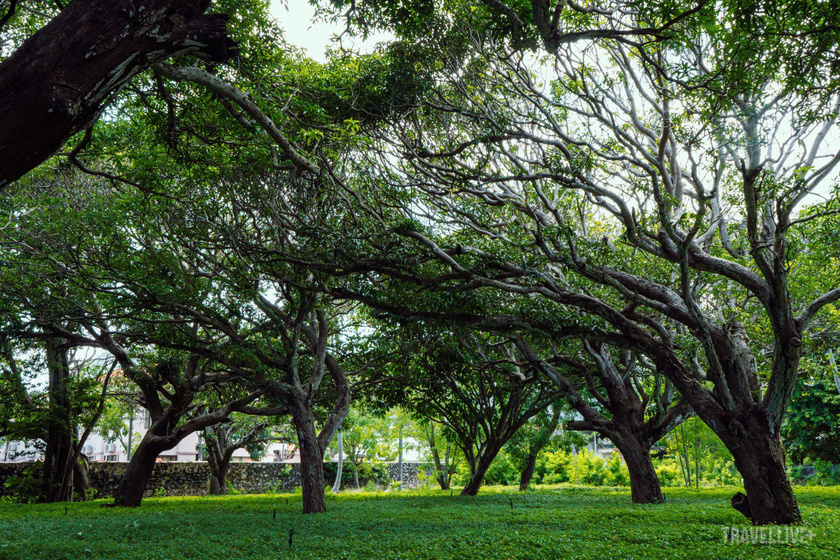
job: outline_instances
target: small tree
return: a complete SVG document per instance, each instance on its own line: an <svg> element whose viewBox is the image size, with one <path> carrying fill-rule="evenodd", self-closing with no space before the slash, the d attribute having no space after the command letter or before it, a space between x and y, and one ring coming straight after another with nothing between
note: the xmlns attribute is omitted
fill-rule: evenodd
<svg viewBox="0 0 840 560"><path fill-rule="evenodd" d="M519 491L524 491L528 489L535 470L538 455L549 443L559 425L562 411L556 404L550 408L541 412L522 427L511 439L505 447L520 469L520 476Z"/></svg>
<svg viewBox="0 0 840 560"><path fill-rule="evenodd" d="M240 414L233 414L224 421L206 428L200 433L206 458L211 471L210 494L217 495L227 494L227 475L231 459L235 450L244 448L253 460L258 460L263 456L267 444L274 439L274 434L269 428L269 422Z"/></svg>
<svg viewBox="0 0 840 560"><path fill-rule="evenodd" d="M71 501L75 490L83 500L90 485L86 459L82 454L82 449L104 409L105 396L114 368L106 364L96 364L86 357L75 361L73 344L64 339L42 332L21 331L14 343L7 333L0 341L0 362L3 374L0 387L0 436L19 440L42 441L45 458L41 476L41 490L36 499L49 502ZM30 384L28 378L42 368L46 370L48 377L47 391L43 393ZM39 341L33 344L24 340L33 337ZM42 356L32 355L39 350L43 352Z"/></svg>
<svg viewBox="0 0 840 560"><path fill-rule="evenodd" d="M481 486L485 475L496 455L521 426L559 398L561 393L553 384L539 377L516 352L511 342L474 332L430 329L425 335L417 333L417 338L406 337L405 352L412 353L408 348L425 348L410 361L397 367L401 374L397 381L403 389L408 384L411 388L404 397L405 406L419 416L445 426L462 452L470 470L470 479L462 491L462 495L475 495Z"/></svg>
<svg viewBox="0 0 840 560"><path fill-rule="evenodd" d="M452 436L446 437L447 430L444 425L436 430L436 422L424 418L420 424L425 436L434 468L433 475L436 481L442 490L450 489L452 478L457 471L459 464L460 455L452 443Z"/></svg>

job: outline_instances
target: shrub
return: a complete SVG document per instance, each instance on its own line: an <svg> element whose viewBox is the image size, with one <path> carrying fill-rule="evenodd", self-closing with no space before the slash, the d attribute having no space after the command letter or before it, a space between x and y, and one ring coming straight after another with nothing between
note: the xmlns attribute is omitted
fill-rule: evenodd
<svg viewBox="0 0 840 560"><path fill-rule="evenodd" d="M655 466L655 470L660 481L660 486L673 486L671 487L681 486L684 482L682 473L678 464L672 460L662 460L658 466Z"/></svg>
<svg viewBox="0 0 840 560"><path fill-rule="evenodd" d="M623 462L620 456L616 454L607 463L607 478L606 483L611 486L629 486L629 472L626 466Z"/></svg>
<svg viewBox="0 0 840 560"><path fill-rule="evenodd" d="M569 468L569 478L572 483L596 486L600 486L605 484L608 475L605 461L587 450L583 450L572 456Z"/></svg>
<svg viewBox="0 0 840 560"><path fill-rule="evenodd" d="M539 479L534 482L545 484L555 484L569 481L569 467L571 455L562 449L556 451L547 453L542 457L538 459L535 474L540 473Z"/></svg>
<svg viewBox="0 0 840 560"><path fill-rule="evenodd" d="M702 479L708 484L723 486L730 485L736 485L741 483L741 478L740 474L735 467L733 459L729 458L711 456L705 463L705 468L702 472Z"/></svg>
<svg viewBox="0 0 840 560"><path fill-rule="evenodd" d="M46 487L43 480L43 462L36 462L22 470L21 475L12 475L7 478L5 485L12 493L12 500L19 503L30 503L41 502L46 499Z"/></svg>
<svg viewBox="0 0 840 560"><path fill-rule="evenodd" d="M484 483L488 485L518 485L521 474L512 461L508 454L503 451L494 459L485 476Z"/></svg>
<svg viewBox="0 0 840 560"><path fill-rule="evenodd" d="M808 481L811 484L823 486L835 486L840 484L840 472L839 468L828 461L817 459L813 462L816 469L816 475Z"/></svg>
<svg viewBox="0 0 840 560"><path fill-rule="evenodd" d="M371 481L376 484L388 485L391 481L390 473L387 464L377 461L372 462L365 462L360 465L360 485L363 479L365 481Z"/></svg>
<svg viewBox="0 0 840 560"><path fill-rule="evenodd" d="M363 462L358 465L360 486L377 485L390 485L391 481L390 474L387 465L379 462ZM351 462L345 461L343 467L341 481L341 486L350 486L354 485L354 467ZM331 487L334 482L337 472L337 463L324 463L324 479Z"/></svg>
<svg viewBox="0 0 840 560"><path fill-rule="evenodd" d="M334 462L328 462L323 464L323 476L328 486L333 486L337 473L338 463ZM352 484L353 482L353 464L346 460L343 465L341 481L341 486ZM360 468L360 479L362 478L361 467Z"/></svg>

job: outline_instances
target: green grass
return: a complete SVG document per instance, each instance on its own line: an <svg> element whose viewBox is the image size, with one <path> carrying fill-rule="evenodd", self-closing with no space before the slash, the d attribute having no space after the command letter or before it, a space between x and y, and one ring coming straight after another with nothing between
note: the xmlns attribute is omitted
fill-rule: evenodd
<svg viewBox="0 0 840 560"><path fill-rule="evenodd" d="M813 538L794 544L747 544L724 542L724 528L733 525L749 531L748 523L727 504L735 489L664 489L669 503L651 507L630 504L629 489L556 486L522 494L508 488L484 488L477 498L450 497L449 493L430 491L329 495L326 515L302 516L299 495L166 498L146 499L140 509L99 508L104 501L67 504L39 505L0 504L0 559L131 558L153 559L304 558L331 559L453 559L476 558L501 559L697 558L705 560L739 558L840 558L840 488L800 488L797 493L806 522L796 530L813 532ZM295 529L293 550L288 550L289 529ZM785 541L787 528L776 528Z"/></svg>

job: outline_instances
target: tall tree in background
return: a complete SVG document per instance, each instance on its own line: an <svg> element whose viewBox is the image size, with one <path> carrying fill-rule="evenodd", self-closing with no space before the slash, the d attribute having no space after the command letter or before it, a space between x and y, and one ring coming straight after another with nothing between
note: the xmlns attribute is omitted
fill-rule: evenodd
<svg viewBox="0 0 840 560"><path fill-rule="evenodd" d="M235 451L239 449L245 449L253 460L258 460L264 453L267 445L274 437L267 420L239 415L233 415L225 421L203 429L200 435L202 439L206 459L211 472L210 494L217 495L227 494L227 476L231 460Z"/></svg>
<svg viewBox="0 0 840 560"><path fill-rule="evenodd" d="M464 455L470 470L470 479L462 490L461 495L476 495L492 462L502 448L527 421L560 398L561 393L552 383L540 377L516 351L512 343L502 338L496 339L490 335L458 329L452 331L430 327L425 333L414 329L404 339L403 353L416 355L414 359L402 364L395 364L393 379L380 387L386 398L421 417L445 426Z"/></svg>
<svg viewBox="0 0 840 560"><path fill-rule="evenodd" d="M518 342L526 356L562 389L568 403L583 419L568 422L567 427L573 430L594 431L608 439L619 449L629 472L632 502L637 503L664 503L659 481L650 456L651 447L694 413L689 405L675 393L674 385L645 357L630 351L615 350L597 340L583 340L581 352L556 353L545 360L521 337Z"/></svg>

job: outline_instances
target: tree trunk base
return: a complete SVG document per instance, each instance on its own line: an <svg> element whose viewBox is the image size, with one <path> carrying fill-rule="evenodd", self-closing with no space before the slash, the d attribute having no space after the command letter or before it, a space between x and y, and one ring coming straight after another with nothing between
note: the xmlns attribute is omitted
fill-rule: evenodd
<svg viewBox="0 0 840 560"><path fill-rule="evenodd" d="M659 504L664 503L660 482L657 475L650 456L650 447L638 441L635 435L631 435L625 438L610 438L615 444L621 453L628 470L630 481L632 502L638 504Z"/></svg>
<svg viewBox="0 0 840 560"><path fill-rule="evenodd" d="M746 495L739 492L731 499L732 506L756 525L766 525L770 524L785 525L801 523L801 514L786 471L781 443L777 437L771 436L760 420L747 423L741 422L742 428L735 441L730 440L724 442L733 454L736 466L742 477Z"/></svg>

